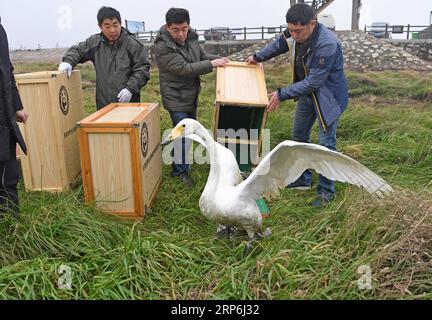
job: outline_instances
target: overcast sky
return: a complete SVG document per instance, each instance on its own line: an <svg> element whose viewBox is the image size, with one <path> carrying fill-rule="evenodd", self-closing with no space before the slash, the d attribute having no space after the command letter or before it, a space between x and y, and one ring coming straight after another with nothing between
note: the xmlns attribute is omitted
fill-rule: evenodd
<svg viewBox="0 0 432 320"><path fill-rule="evenodd" d="M96 15L99 8L104 5L111 6L120 11L123 20L145 21L147 30L155 30L164 24L164 14L172 6L187 8L191 15L191 24L194 28L203 29L215 26L242 27L277 26L285 23L285 15L289 5L289 0L255 0L245 1L223 0L210 1L202 0L155 0L151 1L115 0L46 0L42 1L26 0L0 0L0 14L2 23L7 31L11 48L37 48L39 44L42 48L65 47L84 40L91 35L99 32L96 19ZM383 21L391 24L412 25L429 25L432 0L363 0L361 27L374 21ZM334 16L337 30L345 30L351 27L351 10L352 0L337 0L326 9L324 13L330 13Z"/></svg>

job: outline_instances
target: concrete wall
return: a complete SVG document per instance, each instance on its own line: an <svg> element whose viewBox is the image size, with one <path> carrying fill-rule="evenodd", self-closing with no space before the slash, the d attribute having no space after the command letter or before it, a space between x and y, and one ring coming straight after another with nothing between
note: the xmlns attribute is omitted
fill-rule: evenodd
<svg viewBox="0 0 432 320"><path fill-rule="evenodd" d="M409 53L422 59L426 61L432 62L432 39L416 39L412 40L400 39L381 39L386 41L389 44L399 48L403 49ZM245 49L254 45L262 43L265 45L266 41L260 40L249 40L247 41L225 41L223 42L209 41L204 44L205 48L209 53L222 55L223 56L228 56L241 51ZM343 38L343 31L337 34L339 37Z"/></svg>
<svg viewBox="0 0 432 320"><path fill-rule="evenodd" d="M228 56L241 51L257 43L261 42L261 40L238 40L234 41L207 41L203 44L205 49L208 53L215 54L223 56Z"/></svg>
<svg viewBox="0 0 432 320"><path fill-rule="evenodd" d="M240 41L207 41L201 43L204 47L207 53L218 55L226 57L231 55L237 52L239 52L257 43L261 43L263 40L242 40ZM143 43L144 46L150 54L149 56L152 63L152 67L156 67L154 56L151 51L152 43Z"/></svg>
<svg viewBox="0 0 432 320"><path fill-rule="evenodd" d="M386 39L386 43L387 42L394 46L399 47L412 54L424 60L432 62L432 39L416 39L412 40L412 39L408 40L404 39L405 40L393 39Z"/></svg>
<svg viewBox="0 0 432 320"><path fill-rule="evenodd" d="M432 71L432 63L423 60L399 47L394 46L390 43L372 36L361 31L337 31L336 34L343 46L345 63L346 69L363 71L370 70L378 71L383 70L407 70L428 71ZM246 57L252 55L272 40L268 40L263 43L257 43L233 55L229 57L234 60L243 61ZM288 63L288 54L283 54L265 63L283 64ZM423 46L418 47L418 50L422 50Z"/></svg>
<svg viewBox="0 0 432 320"><path fill-rule="evenodd" d="M419 33L419 39L432 39L432 25L420 32Z"/></svg>

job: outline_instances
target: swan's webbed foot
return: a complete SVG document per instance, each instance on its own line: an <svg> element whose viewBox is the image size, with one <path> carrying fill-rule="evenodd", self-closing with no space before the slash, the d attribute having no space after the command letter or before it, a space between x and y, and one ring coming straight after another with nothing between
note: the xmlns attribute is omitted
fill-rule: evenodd
<svg viewBox="0 0 432 320"><path fill-rule="evenodd" d="M251 239L253 240L248 241L244 249L243 253L243 257L244 257L248 256L251 252L253 248L252 241L255 239Z"/></svg>
<svg viewBox="0 0 432 320"><path fill-rule="evenodd" d="M259 239L265 238L266 239L270 237L272 233L270 228L266 228L264 232L265 233L257 232L256 234L256 238Z"/></svg>
<svg viewBox="0 0 432 320"><path fill-rule="evenodd" d="M253 248L253 247L252 243L257 239L257 235L255 232L246 230L249 238L249 240L247 243L243 253L243 257L244 257L248 256L251 252Z"/></svg>

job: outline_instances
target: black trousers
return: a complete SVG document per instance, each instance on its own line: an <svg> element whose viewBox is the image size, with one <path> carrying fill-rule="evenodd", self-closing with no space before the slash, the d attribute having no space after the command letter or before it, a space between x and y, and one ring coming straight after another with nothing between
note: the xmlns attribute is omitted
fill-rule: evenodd
<svg viewBox="0 0 432 320"><path fill-rule="evenodd" d="M0 215L3 215L5 213L12 213L17 215L19 212L19 206L17 185L20 178L20 174L18 162L16 158L16 148L14 143L13 146L11 144L11 155L10 160L6 161L0 162Z"/></svg>

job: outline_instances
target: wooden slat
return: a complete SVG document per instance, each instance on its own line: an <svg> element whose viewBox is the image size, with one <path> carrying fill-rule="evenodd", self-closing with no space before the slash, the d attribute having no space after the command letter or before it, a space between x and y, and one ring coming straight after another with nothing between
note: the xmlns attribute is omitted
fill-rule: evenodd
<svg viewBox="0 0 432 320"><path fill-rule="evenodd" d="M59 187L65 191L69 189L66 167L66 154L64 132L66 131L65 126L65 122L70 122L70 119L64 119L70 117L70 112L66 117L61 111L59 97L61 88L63 87L67 88L69 103L69 112L72 106L73 108L72 99L73 99L72 90L73 83L78 80L77 77L80 72L72 74L71 79L68 79L66 74L61 74L51 73L52 77L48 87L50 91L51 103L47 105L48 108L44 111L50 113L53 121L50 125L54 128L53 136L44 138L52 139L56 146L56 148L52 148L51 152L48 156L55 160L58 167L58 176L60 184ZM77 148L78 146L78 141L75 141ZM75 118L73 122L80 119ZM76 158L77 162L79 163L79 158ZM66 78L68 83L64 83ZM71 127L75 125L74 123Z"/></svg>
<svg viewBox="0 0 432 320"><path fill-rule="evenodd" d="M63 75L64 74L58 71L41 71L39 72L27 73L15 75L15 79L18 80L28 80L33 81L36 79L46 79L44 80L55 78L55 77ZM73 71L72 74L77 73L79 73L79 71Z"/></svg>
<svg viewBox="0 0 432 320"><path fill-rule="evenodd" d="M128 127L114 127L110 128L94 126L90 126L90 127L85 126L80 128L84 129L86 132L91 133L128 133L132 131L133 129L134 128Z"/></svg>
<svg viewBox="0 0 432 320"><path fill-rule="evenodd" d="M267 121L268 113L269 112L265 111L263 117L261 128L261 132L259 136L259 141L258 145L259 147L258 154L261 154L262 150L263 134L264 131L262 130L265 130Z"/></svg>
<svg viewBox="0 0 432 320"><path fill-rule="evenodd" d="M259 142L258 140L252 140L238 139L230 138L218 137L217 140L217 142L223 144L227 143L232 144L239 144L254 145L258 146Z"/></svg>
<svg viewBox="0 0 432 320"><path fill-rule="evenodd" d="M215 105L215 114L213 130L213 138L216 139L217 137L217 130L219 127L220 108L220 103L217 102Z"/></svg>
<svg viewBox="0 0 432 320"><path fill-rule="evenodd" d="M141 107L117 107L96 120L94 121L95 125L97 123L103 124L101 123L116 123L120 124L127 123L133 123L134 119L135 119L142 113L146 110L145 108Z"/></svg>
<svg viewBox="0 0 432 320"><path fill-rule="evenodd" d="M251 102L246 102L242 100L236 100L222 99L217 102L221 104L221 105L225 105L241 107L253 107L266 108L268 104L259 103Z"/></svg>
<svg viewBox="0 0 432 320"><path fill-rule="evenodd" d="M138 105L141 106L145 108L145 112L144 112L137 116L133 121L135 124L141 123L150 113L154 112L155 109L159 109L159 104L155 103L142 103Z"/></svg>
<svg viewBox="0 0 432 320"><path fill-rule="evenodd" d="M248 64L243 62L234 61L232 61L226 64L227 67L232 67L249 68L256 68L256 65L252 64Z"/></svg>
<svg viewBox="0 0 432 320"><path fill-rule="evenodd" d="M141 151L141 171L142 189L143 207L150 208L156 191L158 182L161 178L162 174L162 149L160 145L160 140L161 136L160 131L160 114L159 105L157 108L153 108L152 112L147 117L140 128L140 133L145 125L147 128L148 133L147 146L147 151L144 155ZM140 136L140 143L142 141Z"/></svg>
<svg viewBox="0 0 432 320"><path fill-rule="evenodd" d="M104 127L119 127L117 126L126 127L130 127L137 123L141 122L158 104L152 103L112 103L93 114L80 121L79 124L82 127ZM137 108L141 111L139 112L135 112L134 109ZM129 112L129 118L127 113Z"/></svg>
<svg viewBox="0 0 432 320"><path fill-rule="evenodd" d="M129 136L131 144L131 154L130 154L132 161L132 171L133 187L134 199L135 211L136 215L140 216L144 216L143 202L142 197L142 187L143 189L141 178L141 155L140 157L141 150L139 140L139 134L137 129L135 129L130 132Z"/></svg>
<svg viewBox="0 0 432 320"><path fill-rule="evenodd" d="M92 170L90 158L90 154L88 140L88 134L85 129L79 128L78 131L78 136L80 149L80 153L82 173L83 186L85 198L86 203L91 203L95 201L94 193L92 175Z"/></svg>
<svg viewBox="0 0 432 320"><path fill-rule="evenodd" d="M77 122L85 117L84 102L84 98L82 88L81 73L77 71L72 73L71 78L68 78L66 74L63 73L57 76L57 81L55 82L57 86L55 93L58 97L60 91L60 87L64 86L68 89L69 101L70 104L68 114L64 115L60 110L60 106L58 104L56 112L58 113L60 121L61 139L63 146L63 152L66 174L66 186L71 186L75 181L77 176L79 176L81 171L79 147L77 129L78 129Z"/></svg>
<svg viewBox="0 0 432 320"><path fill-rule="evenodd" d="M263 101L266 106L267 106L269 102L268 94L267 89L265 83L265 78L264 69L261 69L260 67L261 72L257 72L257 76L259 84L260 92L260 96L263 97L262 103Z"/></svg>
<svg viewBox="0 0 432 320"><path fill-rule="evenodd" d="M120 124L116 123L79 123L78 125L83 128L98 128L102 129L105 128L108 130L113 130L121 128L131 128L135 126L135 124L133 123L124 123Z"/></svg>
<svg viewBox="0 0 432 320"><path fill-rule="evenodd" d="M98 119L108 113L116 107L116 104L111 104L101 109L89 116L81 120L78 124L82 127L83 127L88 124L92 124Z"/></svg>
<svg viewBox="0 0 432 320"><path fill-rule="evenodd" d="M16 145L16 157L17 161L20 161L21 155L21 151L17 143Z"/></svg>
<svg viewBox="0 0 432 320"><path fill-rule="evenodd" d="M216 103L222 101L225 97L225 68L217 68L216 87Z"/></svg>

